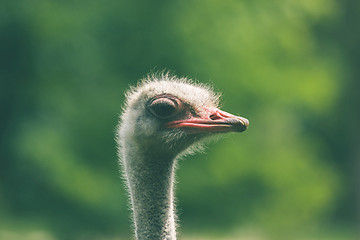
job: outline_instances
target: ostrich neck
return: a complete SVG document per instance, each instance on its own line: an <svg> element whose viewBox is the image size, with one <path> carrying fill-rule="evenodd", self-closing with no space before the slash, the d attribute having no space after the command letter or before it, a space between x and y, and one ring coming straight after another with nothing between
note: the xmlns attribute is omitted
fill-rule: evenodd
<svg viewBox="0 0 360 240"><path fill-rule="evenodd" d="M140 153L134 149L130 149L130 151L125 151L124 154L123 164L125 168L125 174L131 198L136 239L141 240L176 240L175 217L173 198L175 157L167 156L159 154L155 157L153 153ZM129 153L138 152L138 155L134 156Z"/></svg>

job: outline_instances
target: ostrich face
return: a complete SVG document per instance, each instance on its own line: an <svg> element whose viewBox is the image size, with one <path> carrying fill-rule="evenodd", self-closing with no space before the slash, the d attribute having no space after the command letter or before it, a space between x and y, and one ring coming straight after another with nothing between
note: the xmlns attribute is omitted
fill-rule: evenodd
<svg viewBox="0 0 360 240"><path fill-rule="evenodd" d="M217 107L218 103L218 96L207 87L188 83L177 79L177 81L152 81L145 83L128 94L128 100L126 109L123 114L122 119L122 124L120 130L120 136L134 137L140 148L152 151L169 152L178 154L201 139L214 133L237 132L241 132L247 129L249 122L247 119L224 112Z"/></svg>

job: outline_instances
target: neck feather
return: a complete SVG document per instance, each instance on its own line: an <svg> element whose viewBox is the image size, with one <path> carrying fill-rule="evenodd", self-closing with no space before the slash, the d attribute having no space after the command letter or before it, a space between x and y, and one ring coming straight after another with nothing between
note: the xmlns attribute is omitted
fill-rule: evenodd
<svg viewBox="0 0 360 240"><path fill-rule="evenodd" d="M122 164L124 168L124 172L130 194L133 213L133 217L135 228L136 239L143 240L176 240L176 220L174 205L174 182L175 160L175 156L169 156L163 155L153 156L153 153L139 153L135 146L124 150L123 153ZM134 155L135 152L139 154Z"/></svg>

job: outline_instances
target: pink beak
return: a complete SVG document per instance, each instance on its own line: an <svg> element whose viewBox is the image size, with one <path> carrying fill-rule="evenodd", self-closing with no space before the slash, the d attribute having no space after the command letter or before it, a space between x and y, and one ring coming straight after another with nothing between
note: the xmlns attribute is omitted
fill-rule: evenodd
<svg viewBox="0 0 360 240"><path fill-rule="evenodd" d="M166 128L181 128L185 129L190 133L214 133L237 132L241 132L246 130L249 125L249 121L245 118L238 116L236 116L216 108L206 109L207 115L199 117L194 117L187 119L174 121L167 123Z"/></svg>

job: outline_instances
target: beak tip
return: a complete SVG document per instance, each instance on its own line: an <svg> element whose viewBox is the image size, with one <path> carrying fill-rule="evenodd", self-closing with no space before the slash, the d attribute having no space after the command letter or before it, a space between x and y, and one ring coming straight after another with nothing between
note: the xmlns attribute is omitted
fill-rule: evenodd
<svg viewBox="0 0 360 240"><path fill-rule="evenodd" d="M239 119L240 121L239 128L239 132L243 132L243 131L247 130L247 129L249 126L249 120L245 118L241 118Z"/></svg>

